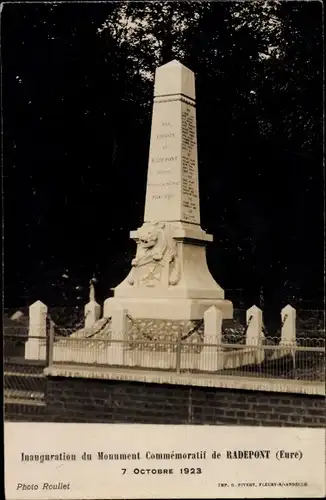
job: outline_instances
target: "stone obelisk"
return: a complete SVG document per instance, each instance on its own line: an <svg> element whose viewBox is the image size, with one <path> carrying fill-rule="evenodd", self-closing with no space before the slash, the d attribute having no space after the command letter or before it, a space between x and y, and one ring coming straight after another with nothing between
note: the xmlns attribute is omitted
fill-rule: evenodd
<svg viewBox="0 0 326 500"><path fill-rule="evenodd" d="M131 264L130 273L122 283L115 288L114 297L106 300L104 306L104 316L109 317L116 305L120 305L136 318L170 319L184 320L201 319L206 309L213 305L222 311L224 318L232 318L233 312L232 302L224 299L224 291L215 281L208 270L206 259L206 243L212 241L212 236L205 233L200 226L200 216L195 103L195 82L194 73L179 62L175 60L156 69L149 159L144 221L143 225L137 231L133 231L129 234L137 243L136 255Z"/></svg>

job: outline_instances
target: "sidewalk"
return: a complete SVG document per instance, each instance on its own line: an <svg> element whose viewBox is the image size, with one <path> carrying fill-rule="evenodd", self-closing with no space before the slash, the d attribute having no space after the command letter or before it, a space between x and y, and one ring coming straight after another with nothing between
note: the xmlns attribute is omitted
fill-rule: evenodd
<svg viewBox="0 0 326 500"><path fill-rule="evenodd" d="M325 396L325 386L324 382L263 378L243 376L215 375L207 373L183 373L179 374L174 372L151 370L144 370L122 367L79 365L80 366L65 364L55 364L43 370L46 376L57 377L86 378L106 380L117 380L161 384L186 385L191 386L212 387L230 389L293 393Z"/></svg>

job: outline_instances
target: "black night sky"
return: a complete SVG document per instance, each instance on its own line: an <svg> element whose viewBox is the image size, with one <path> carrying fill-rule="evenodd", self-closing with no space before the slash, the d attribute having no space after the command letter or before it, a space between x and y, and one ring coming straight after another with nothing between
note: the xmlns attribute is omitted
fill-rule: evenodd
<svg viewBox="0 0 326 500"><path fill-rule="evenodd" d="M194 2L153 2L149 13L149 3L4 4L1 19L2 71L5 307L21 307L40 299L49 306L85 304L89 279L95 274L99 301L110 295L110 290L126 276L135 247L128 233L142 224L149 143L153 83L149 78L156 65L177 58L196 73L197 115L202 228L215 236L207 251L209 267L216 280L226 290L241 289L245 307L257 303L263 291L265 307L275 310L289 301L294 305L300 301L312 308L323 308L324 269L322 127L322 4L314 1L277 3L266 13L261 9L231 2L202 5ZM143 32L122 31L121 19L147 19ZM282 34L272 32L276 21ZM106 28L97 32L106 21Z"/></svg>

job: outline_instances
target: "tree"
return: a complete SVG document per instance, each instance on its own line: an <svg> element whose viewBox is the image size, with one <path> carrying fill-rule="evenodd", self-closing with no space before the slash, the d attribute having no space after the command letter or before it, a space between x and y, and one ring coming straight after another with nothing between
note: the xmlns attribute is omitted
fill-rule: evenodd
<svg viewBox="0 0 326 500"><path fill-rule="evenodd" d="M225 288L245 287L258 295L262 284L267 286L265 301L287 281L289 287L300 275L299 286L307 286L310 293L317 288L312 284L321 273L319 267L321 242L315 238L322 225L320 152L321 136L321 35L320 8L318 2L115 2L108 4L6 4L3 11L3 69L5 162L7 171L5 181L5 212L12 215L14 223L6 223L6 238L19 253L19 258L6 254L6 286L20 296L22 289L38 294L45 276L58 276L66 266L79 282L87 283L96 266L108 290L125 276L134 247L128 243L128 231L142 222L148 155L154 69L174 57L196 72L197 114L202 223L216 238L208 253L212 271Z"/></svg>

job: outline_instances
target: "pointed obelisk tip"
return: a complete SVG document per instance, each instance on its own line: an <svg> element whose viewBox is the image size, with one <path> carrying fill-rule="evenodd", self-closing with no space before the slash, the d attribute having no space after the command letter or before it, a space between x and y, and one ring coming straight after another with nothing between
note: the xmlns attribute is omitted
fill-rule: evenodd
<svg viewBox="0 0 326 500"><path fill-rule="evenodd" d="M195 101L195 78L193 72L177 60L173 60L157 68L155 74L154 97L167 97L179 94L181 94Z"/></svg>
<svg viewBox="0 0 326 500"><path fill-rule="evenodd" d="M167 68L175 66L182 66L187 69L189 69L177 60L175 59L158 67L159 68Z"/></svg>

